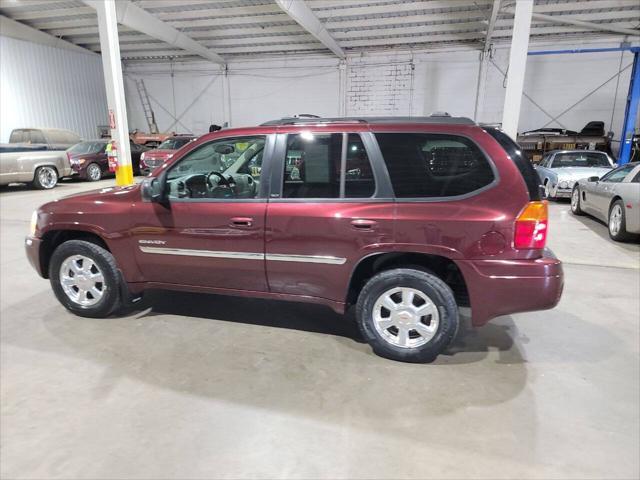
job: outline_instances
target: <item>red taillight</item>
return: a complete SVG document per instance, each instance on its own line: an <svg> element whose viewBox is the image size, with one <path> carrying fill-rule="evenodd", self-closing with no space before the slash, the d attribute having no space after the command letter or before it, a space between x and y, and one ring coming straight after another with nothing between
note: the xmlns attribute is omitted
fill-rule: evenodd
<svg viewBox="0 0 640 480"><path fill-rule="evenodd" d="M546 201L529 202L521 212L515 222L514 245L515 249L542 249L545 247L548 228L548 207Z"/></svg>

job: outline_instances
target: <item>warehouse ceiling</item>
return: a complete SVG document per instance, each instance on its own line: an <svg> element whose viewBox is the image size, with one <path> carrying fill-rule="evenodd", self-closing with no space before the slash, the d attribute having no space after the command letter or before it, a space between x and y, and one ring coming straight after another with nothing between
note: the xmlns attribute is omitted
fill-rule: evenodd
<svg viewBox="0 0 640 480"><path fill-rule="evenodd" d="M487 37L487 30L491 31L491 43L510 41L515 0L304 0L304 2L344 53L391 49L433 50L458 45L482 48ZM313 29L305 29L274 0L135 0L133 4L178 30L225 59L249 56L320 53L334 55ZM605 29L627 29L636 30L640 27L640 2L635 0L535 0L534 12L552 17L544 20L533 17L531 39L580 38L617 35ZM100 52L96 11L81 0L0 0L0 14L95 52ZM177 60L200 59L192 52L186 51L121 24L120 29L120 44L122 59L131 61L173 58ZM567 19L588 22L604 29L558 23ZM625 36L622 30L617 33L622 40Z"/></svg>

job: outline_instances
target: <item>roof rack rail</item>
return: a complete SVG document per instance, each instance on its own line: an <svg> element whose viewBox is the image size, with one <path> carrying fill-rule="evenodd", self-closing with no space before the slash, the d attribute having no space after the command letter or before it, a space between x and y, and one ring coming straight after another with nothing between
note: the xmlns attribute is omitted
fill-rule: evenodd
<svg viewBox="0 0 640 480"><path fill-rule="evenodd" d="M315 124L342 123L388 124L395 123L434 124L477 125L474 121L465 117L453 117L443 112L438 112L432 116L412 117L334 117L330 118L320 117L314 118L288 117L269 121L261 124L261 126L296 125Z"/></svg>

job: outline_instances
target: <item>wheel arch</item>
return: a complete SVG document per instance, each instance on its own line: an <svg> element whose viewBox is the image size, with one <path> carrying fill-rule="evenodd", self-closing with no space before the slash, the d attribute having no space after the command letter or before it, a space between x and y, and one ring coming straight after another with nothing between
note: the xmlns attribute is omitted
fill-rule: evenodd
<svg viewBox="0 0 640 480"><path fill-rule="evenodd" d="M453 290L457 303L462 306L469 306L469 295L466 281L462 272L454 260L443 255L413 251L399 251L395 252L380 252L372 253L360 259L351 272L345 301L347 305L354 305L360 292L368 280L374 275L383 271L398 268L411 268L432 272L440 278Z"/></svg>
<svg viewBox="0 0 640 480"><path fill-rule="evenodd" d="M104 238L94 231L77 229L61 229L59 230L50 230L43 234L40 246L39 258L41 271L45 279L48 278L49 264L54 251L63 243L70 240L83 240L97 245L111 252L111 250Z"/></svg>

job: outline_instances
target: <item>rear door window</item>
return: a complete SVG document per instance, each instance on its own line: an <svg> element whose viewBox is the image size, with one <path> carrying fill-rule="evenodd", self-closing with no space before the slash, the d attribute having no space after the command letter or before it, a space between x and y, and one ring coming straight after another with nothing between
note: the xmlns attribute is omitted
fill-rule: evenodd
<svg viewBox="0 0 640 480"><path fill-rule="evenodd" d="M431 198L460 196L473 192L489 185L495 180L494 172L485 156L475 143L464 137L453 135L417 133L377 133L376 137L385 161L396 198Z"/></svg>
<svg viewBox="0 0 640 480"><path fill-rule="evenodd" d="M288 136L284 172L283 198L315 198L320 199L343 198L369 198L375 194L375 182L369 158L359 134L342 135L342 133L322 134L305 132ZM344 166L342 162L343 140L346 140Z"/></svg>

